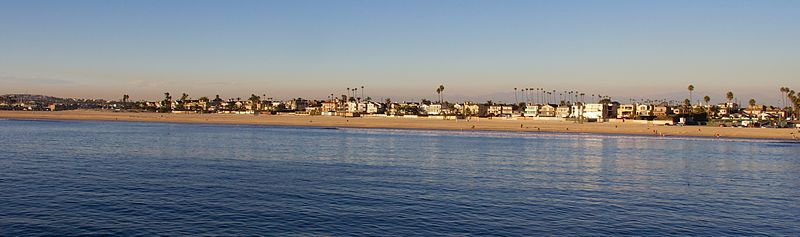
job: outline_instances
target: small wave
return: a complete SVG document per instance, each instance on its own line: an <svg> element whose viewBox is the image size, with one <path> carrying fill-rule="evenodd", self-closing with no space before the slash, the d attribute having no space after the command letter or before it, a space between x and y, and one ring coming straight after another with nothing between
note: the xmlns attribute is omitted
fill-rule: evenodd
<svg viewBox="0 0 800 237"><path fill-rule="evenodd" d="M774 139L742 138L726 138L704 137L680 136L660 136L629 134L614 134L592 133L569 133L547 132L525 132L503 131L470 131L448 130L401 129L372 128L339 128L344 131L368 134L405 135L425 136L429 137L444 136L471 137L502 138L535 139L549 138L553 139L636 139L659 140L703 141L742 142L776 143L795 144L800 144L799 142Z"/></svg>

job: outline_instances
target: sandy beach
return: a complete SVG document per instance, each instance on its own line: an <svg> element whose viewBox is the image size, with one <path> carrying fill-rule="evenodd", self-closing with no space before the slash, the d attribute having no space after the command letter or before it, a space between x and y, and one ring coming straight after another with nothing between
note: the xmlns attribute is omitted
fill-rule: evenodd
<svg viewBox="0 0 800 237"><path fill-rule="evenodd" d="M187 123L232 124L338 127L371 128L424 129L533 132L624 134L658 136L688 136L701 137L746 138L796 140L800 135L799 129L749 128L718 127L702 126L672 126L624 123L586 123L580 124L564 121L517 120L478 118L472 118L468 120L447 120L420 118L382 117L365 117L355 118L324 116L283 115L208 114L176 114L119 112L78 110L49 112L37 111L0 111L0 118L13 119L81 120L118 121Z"/></svg>

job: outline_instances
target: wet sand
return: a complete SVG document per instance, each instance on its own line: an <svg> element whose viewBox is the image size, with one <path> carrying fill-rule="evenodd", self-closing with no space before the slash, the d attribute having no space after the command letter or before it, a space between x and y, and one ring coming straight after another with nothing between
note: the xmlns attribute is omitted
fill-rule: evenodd
<svg viewBox="0 0 800 237"><path fill-rule="evenodd" d="M41 111L0 111L0 118L15 119L81 120L118 121L153 122L228 124L242 124L265 125L375 128L420 129L501 131L534 132L585 133L642 135L657 136L683 136L733 138L745 138L797 140L800 135L799 129L749 128L716 127L706 126L671 126L625 123L586 123L580 124L564 121L517 120L478 118L472 118L468 120L448 120L421 118L383 117L368 117L352 118L328 116L280 115L212 114L177 114L118 112L83 110L47 112Z"/></svg>

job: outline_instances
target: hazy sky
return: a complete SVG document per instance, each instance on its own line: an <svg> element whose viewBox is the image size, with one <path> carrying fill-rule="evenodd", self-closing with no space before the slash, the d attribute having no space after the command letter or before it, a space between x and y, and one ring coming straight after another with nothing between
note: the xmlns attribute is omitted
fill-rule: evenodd
<svg viewBox="0 0 800 237"><path fill-rule="evenodd" d="M0 6L0 93L34 93L70 97L116 98L127 92L134 99L159 99L165 91L201 96L244 97L253 93L279 98L291 97L322 98L331 93L344 94L344 87L365 86L368 97L398 99L435 98L434 88L444 83L446 96L481 99L513 100L513 87L541 87L560 90L576 90L611 95L619 99L631 97L687 97L686 86L691 83L696 86L695 99L707 94L721 102L725 92L732 89L742 101L751 98L766 102L778 101L778 86L800 87L800 1L698 1L488 1L373 1L296 1L163 1L116 1L110 0L80 1L3 0Z"/></svg>

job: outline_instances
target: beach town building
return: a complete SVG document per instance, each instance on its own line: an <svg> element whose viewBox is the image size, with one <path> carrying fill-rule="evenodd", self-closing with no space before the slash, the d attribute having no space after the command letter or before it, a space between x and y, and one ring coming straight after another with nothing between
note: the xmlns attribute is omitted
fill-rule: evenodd
<svg viewBox="0 0 800 237"><path fill-rule="evenodd" d="M441 103L440 114L445 115L449 115L456 114L457 110L455 108L455 104L452 104L448 102L443 102L445 103Z"/></svg>
<svg viewBox="0 0 800 237"><path fill-rule="evenodd" d="M583 117L591 121L603 122L607 119L616 117L616 115L619 104L615 102L609 103L600 103L586 104L583 109Z"/></svg>
<svg viewBox="0 0 800 237"><path fill-rule="evenodd" d="M335 112L339 110L339 105L338 98L337 100L333 100L323 101L321 104L321 112Z"/></svg>
<svg viewBox="0 0 800 237"><path fill-rule="evenodd" d="M783 110L782 110L779 108L771 106L770 106L763 112L769 115L770 117L775 118L786 118L789 116L788 115L787 111Z"/></svg>
<svg viewBox="0 0 800 237"><path fill-rule="evenodd" d="M309 102L310 101L301 98L297 98L295 99L291 99L284 102L285 106L287 110L296 111L303 111L308 106Z"/></svg>
<svg viewBox="0 0 800 237"><path fill-rule="evenodd" d="M573 104L571 107L571 112L569 116L571 118L580 118L583 114L583 108L585 106L581 103L580 102Z"/></svg>
<svg viewBox="0 0 800 237"><path fill-rule="evenodd" d="M658 118L663 119L672 114L673 114L672 109L671 107L665 106L655 106L653 109L653 115L657 117Z"/></svg>
<svg viewBox="0 0 800 237"><path fill-rule="evenodd" d="M459 113L463 115L470 116L478 115L480 110L480 106L479 105L472 102L465 102L462 104L456 104L455 103L454 108L458 114Z"/></svg>
<svg viewBox="0 0 800 237"><path fill-rule="evenodd" d="M757 105L753 106L747 106L743 111L744 114L750 117L757 117L761 115L766 112L766 106L762 105Z"/></svg>
<svg viewBox="0 0 800 237"><path fill-rule="evenodd" d="M395 110L393 114L394 115L419 115L421 111L420 110L420 105L419 103L409 102L402 102L404 103L399 103L399 108L393 109Z"/></svg>
<svg viewBox="0 0 800 237"><path fill-rule="evenodd" d="M588 119L601 120L605 118L605 112L604 114L606 104L586 104L583 109L583 117Z"/></svg>
<svg viewBox="0 0 800 237"><path fill-rule="evenodd" d="M619 106L618 111L616 117L618 119L633 119L636 115L636 110L637 106L634 104L625 104Z"/></svg>
<svg viewBox="0 0 800 237"><path fill-rule="evenodd" d="M392 102L390 102L385 104L385 113L388 115L395 115L400 114L401 105L398 103Z"/></svg>
<svg viewBox="0 0 800 237"><path fill-rule="evenodd" d="M509 105L502 105L496 104L494 105L487 105L486 107L485 116L509 116L513 114L513 106Z"/></svg>
<svg viewBox="0 0 800 237"><path fill-rule="evenodd" d="M539 114L539 110L540 106L535 104L527 104L525 107L524 111L523 116L528 117L537 117Z"/></svg>
<svg viewBox="0 0 800 237"><path fill-rule="evenodd" d="M650 117L654 116L654 106L649 104L639 104L636 109L636 113L637 117L641 118L644 117Z"/></svg>
<svg viewBox="0 0 800 237"><path fill-rule="evenodd" d="M567 104L563 104L559 106L558 106L556 110L556 117L562 118L566 118L570 117L572 110L571 106Z"/></svg>
<svg viewBox="0 0 800 237"><path fill-rule="evenodd" d="M426 115L437 115L441 114L442 105L440 104L423 104L419 106L419 107L422 113Z"/></svg>
<svg viewBox="0 0 800 237"><path fill-rule="evenodd" d="M323 101L309 100L307 106L301 110L295 110L294 113L296 114L317 115L321 115L322 113L322 103Z"/></svg>
<svg viewBox="0 0 800 237"><path fill-rule="evenodd" d="M384 106L383 104L370 101L369 101L361 103L364 107L364 112L367 114L376 114L383 113L384 111Z"/></svg>
<svg viewBox="0 0 800 237"><path fill-rule="evenodd" d="M354 101L350 101L345 103L347 110L346 108L346 112L351 113L358 113L363 112L360 107L358 103Z"/></svg>
<svg viewBox="0 0 800 237"><path fill-rule="evenodd" d="M738 113L739 109L739 105L736 103L731 102L729 103L722 103L718 104L717 108L717 112L718 116L723 117L728 116L735 113Z"/></svg>
<svg viewBox="0 0 800 237"><path fill-rule="evenodd" d="M539 108L538 117L555 117L556 115L556 110L558 106L554 104L544 104Z"/></svg>
<svg viewBox="0 0 800 237"><path fill-rule="evenodd" d="M514 114L514 106L512 105L501 105L500 110L501 111L501 115L508 116L510 116Z"/></svg>

